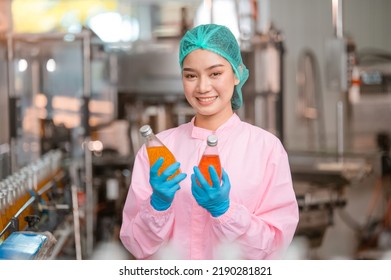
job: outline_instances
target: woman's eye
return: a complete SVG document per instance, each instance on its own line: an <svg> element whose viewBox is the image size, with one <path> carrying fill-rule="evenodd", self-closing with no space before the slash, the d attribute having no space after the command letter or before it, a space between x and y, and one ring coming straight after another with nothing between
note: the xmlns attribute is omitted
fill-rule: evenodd
<svg viewBox="0 0 391 280"><path fill-rule="evenodd" d="M215 72L211 74L212 77L216 77L222 74L220 73L222 72Z"/></svg>
<svg viewBox="0 0 391 280"><path fill-rule="evenodd" d="M183 76L187 79L192 79L196 77L194 74L186 74Z"/></svg>

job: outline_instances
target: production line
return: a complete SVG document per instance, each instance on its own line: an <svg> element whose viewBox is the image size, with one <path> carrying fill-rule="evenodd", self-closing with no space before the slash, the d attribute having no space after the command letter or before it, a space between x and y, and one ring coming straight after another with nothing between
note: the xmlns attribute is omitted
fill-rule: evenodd
<svg viewBox="0 0 391 280"><path fill-rule="evenodd" d="M151 26L171 12L153 1L132 4L140 19L139 34L145 38L116 42L105 42L93 29L85 28L76 33L63 32L21 33L13 31L11 27L0 31L0 93L1 109L7 117L0 124L4 133L0 140L0 259L134 259L118 240L122 217L122 212L131 179L135 156L143 143L139 130L143 124L149 123L155 132L189 122L194 114L183 93L178 57L178 47L181 36L192 25L196 25L197 8L202 4L211 22L218 21L213 12L222 1L180 1L173 6L182 18L176 24L176 33L165 34L159 27L152 33ZM292 72L289 42L284 35L285 31L271 20L272 4L268 1L226 1L236 14L238 37L244 62L251 76L243 88L243 106L236 112L241 118L276 135L287 148L300 217L289 258L329 258L328 248L339 247L330 243L336 241L332 231L344 230L346 239L354 240L343 257L357 259L373 259L390 258L391 245L387 238L391 229L390 187L391 161L390 153L391 83L391 52L364 50L351 38L342 33L342 1L330 1L332 38L326 38L324 64L320 63L317 53L304 47L299 52L297 68ZM112 251L96 252L105 244L114 244ZM297 98L288 95L292 90L292 79L297 90ZM334 95L322 94L325 88ZM287 110L290 103L297 108ZM287 129L297 123L297 128Z"/></svg>

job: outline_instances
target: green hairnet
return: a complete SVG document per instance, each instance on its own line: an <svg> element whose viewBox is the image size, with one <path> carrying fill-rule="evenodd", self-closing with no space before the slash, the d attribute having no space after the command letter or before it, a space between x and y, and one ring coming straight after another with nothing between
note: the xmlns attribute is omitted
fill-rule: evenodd
<svg viewBox="0 0 391 280"><path fill-rule="evenodd" d="M235 86L234 93L231 102L233 110L239 109L242 105L242 93L241 88L248 78L249 72L245 65L243 63L241 55L240 48L236 39L230 30L225 26L214 24L206 24L204 25L200 25L186 32L181 41L180 40L179 55L179 61L181 69L182 67L184 58L193 51L199 49L205 49L217 53L228 61L231 65L235 74L239 81L239 84Z"/></svg>

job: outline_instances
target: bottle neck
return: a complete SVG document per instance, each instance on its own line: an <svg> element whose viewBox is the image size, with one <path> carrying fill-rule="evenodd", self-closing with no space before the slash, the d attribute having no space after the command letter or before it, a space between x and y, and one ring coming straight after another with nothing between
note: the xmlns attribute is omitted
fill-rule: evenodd
<svg viewBox="0 0 391 280"><path fill-rule="evenodd" d="M218 150L218 146L217 145L215 146L211 146L207 145L205 149L204 155L217 155L219 154Z"/></svg>
<svg viewBox="0 0 391 280"><path fill-rule="evenodd" d="M145 143L147 147L151 147L164 146L164 145L157 137L154 133L152 133L144 137L145 139Z"/></svg>

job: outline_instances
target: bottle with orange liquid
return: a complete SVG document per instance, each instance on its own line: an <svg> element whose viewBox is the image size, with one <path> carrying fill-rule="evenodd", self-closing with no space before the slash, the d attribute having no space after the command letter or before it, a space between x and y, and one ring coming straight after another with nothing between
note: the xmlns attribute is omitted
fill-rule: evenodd
<svg viewBox="0 0 391 280"><path fill-rule="evenodd" d="M5 198L4 194L1 192L1 188L0 190L0 233L1 233L7 224L6 217L5 209L6 207L5 202ZM0 245L5 239L5 235L1 236L0 237Z"/></svg>
<svg viewBox="0 0 391 280"><path fill-rule="evenodd" d="M199 163L199 168L201 172L210 185L212 186L212 183L208 169L210 165L214 166L215 169L221 181L221 176L222 172L217 143L218 145L218 139L216 135L213 134L208 136L207 141L207 145L205 149L204 153Z"/></svg>
<svg viewBox="0 0 391 280"><path fill-rule="evenodd" d="M177 161L172 153L161 141L154 133L152 129L149 125L144 125L139 130L145 141L145 143L149 160L151 167L160 157L164 157L164 161L161 167L158 172L158 176L170 165ZM168 180L180 173L179 168L176 173L169 177Z"/></svg>

